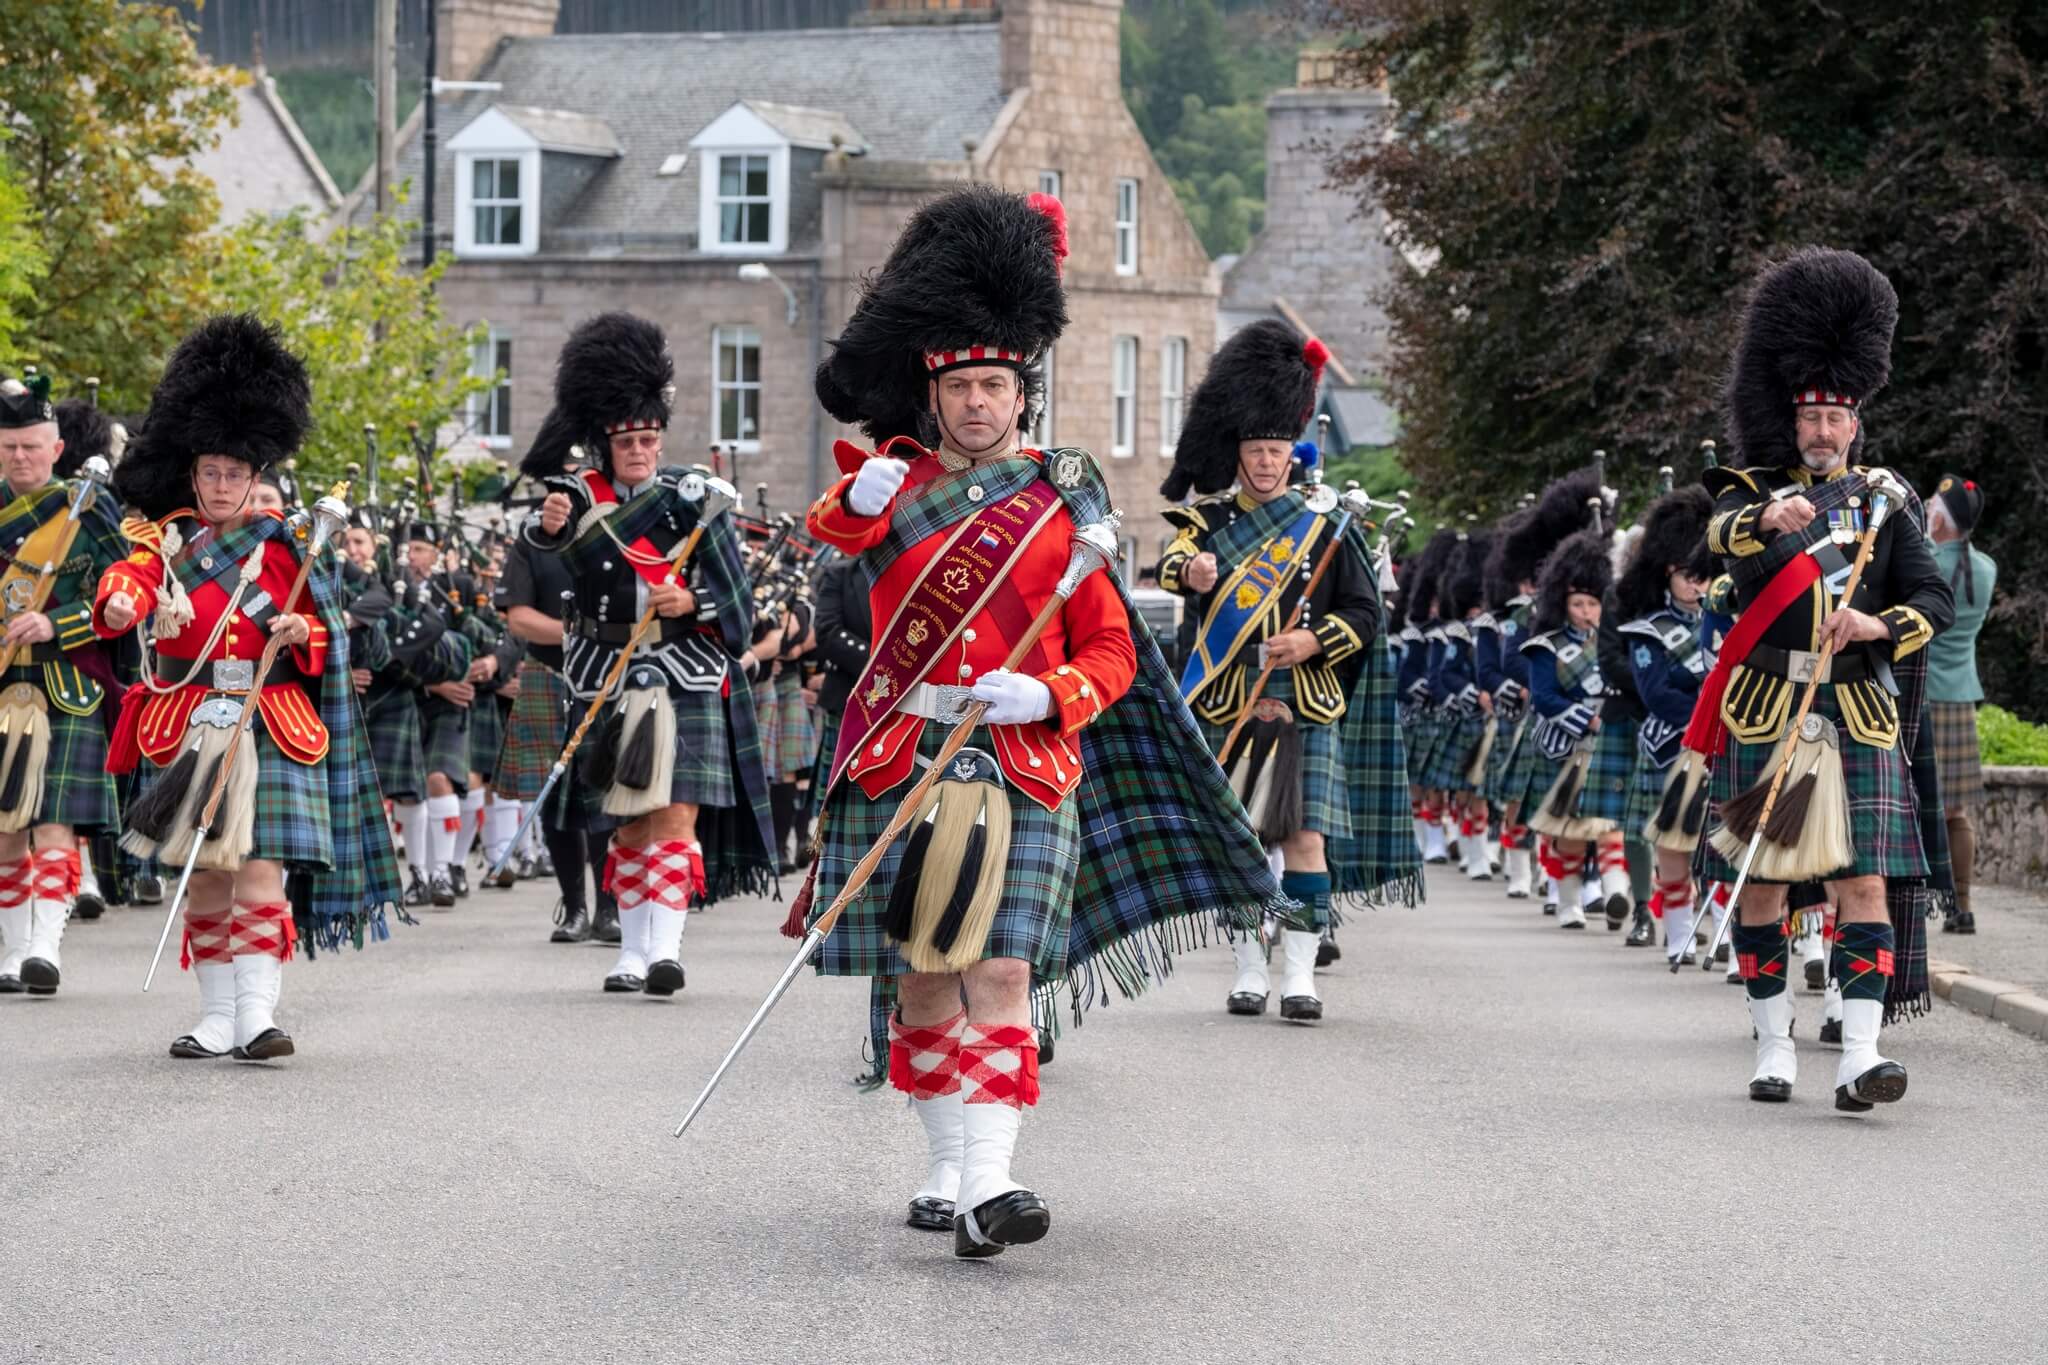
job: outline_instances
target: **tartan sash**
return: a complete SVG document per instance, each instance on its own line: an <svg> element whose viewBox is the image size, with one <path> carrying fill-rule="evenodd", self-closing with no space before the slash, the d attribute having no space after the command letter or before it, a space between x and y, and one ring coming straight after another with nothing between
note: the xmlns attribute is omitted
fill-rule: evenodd
<svg viewBox="0 0 2048 1365"><path fill-rule="evenodd" d="M694 528L701 504L686 501L670 479L660 479L655 489L619 505L607 481L600 476L585 481L587 491L600 508L606 504L600 494L609 494L613 509L593 521L562 550L577 573L602 573L601 562L618 554L611 535L640 554L666 556L678 541L667 524L671 512L681 512L682 536ZM751 642L752 594L729 515L709 522L692 558L692 566L703 574L717 608L719 631L730 651L736 654ZM664 581L673 565L666 563L631 566L652 585ZM664 548L656 538L657 534L671 542Z"/></svg>
<svg viewBox="0 0 2048 1365"><path fill-rule="evenodd" d="M45 487L14 498L0 511L0 562L11 563L17 555L24 541L53 518L62 515L69 503L69 489L61 482L53 482Z"/></svg>
<svg viewBox="0 0 2048 1365"><path fill-rule="evenodd" d="M833 761L832 776L835 781L871 732L897 709L909 687L922 680L959 634L998 594L1017 595L1008 580L1008 569L1052 519L1062 502L1049 484L1035 479L1013 494L989 498L986 480L980 510L958 522L944 548L928 562L892 617L875 638L867 664L849 696Z"/></svg>
<svg viewBox="0 0 2048 1365"><path fill-rule="evenodd" d="M1215 533L1210 548L1220 561L1236 566L1220 583L1180 680L1180 693L1191 703L1220 672L1231 665L1283 588L1301 580L1301 567L1321 529L1322 517L1307 507L1305 497L1294 490L1237 518Z"/></svg>

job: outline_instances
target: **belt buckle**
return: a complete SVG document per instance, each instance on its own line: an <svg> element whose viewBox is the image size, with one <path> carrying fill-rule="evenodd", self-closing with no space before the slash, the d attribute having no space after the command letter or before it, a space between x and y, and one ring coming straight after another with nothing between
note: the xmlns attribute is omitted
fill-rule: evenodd
<svg viewBox="0 0 2048 1365"><path fill-rule="evenodd" d="M1788 651L1788 664L1787 675L1790 681L1800 683L1812 681L1818 672L1821 681L1828 682L1832 669L1832 659L1826 671L1821 669L1821 657L1818 652L1798 650Z"/></svg>
<svg viewBox="0 0 2048 1365"><path fill-rule="evenodd" d="M964 720L966 709L973 701L970 687L954 684L935 684L933 688L933 719L948 726L958 725Z"/></svg>
<svg viewBox="0 0 2048 1365"><path fill-rule="evenodd" d="M254 680L254 661L239 659L217 660L213 666L213 678L215 689L225 691L247 691L252 688Z"/></svg>

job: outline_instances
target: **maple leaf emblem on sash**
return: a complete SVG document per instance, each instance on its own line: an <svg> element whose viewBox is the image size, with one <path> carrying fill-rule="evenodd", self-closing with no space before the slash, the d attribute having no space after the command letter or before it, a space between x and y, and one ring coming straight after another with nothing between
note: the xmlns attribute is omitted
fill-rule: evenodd
<svg viewBox="0 0 2048 1365"><path fill-rule="evenodd" d="M942 577L943 586L950 592L957 595L964 595L970 587L970 575L965 567L956 567L946 571Z"/></svg>
<svg viewBox="0 0 2048 1365"><path fill-rule="evenodd" d="M907 629L906 634L909 643L914 646L920 645L928 638L929 628L922 619L912 621Z"/></svg>

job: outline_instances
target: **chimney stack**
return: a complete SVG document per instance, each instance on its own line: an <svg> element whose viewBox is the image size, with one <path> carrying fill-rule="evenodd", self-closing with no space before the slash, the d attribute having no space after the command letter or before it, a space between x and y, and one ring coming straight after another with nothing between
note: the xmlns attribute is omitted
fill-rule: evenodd
<svg viewBox="0 0 2048 1365"><path fill-rule="evenodd" d="M436 75L441 79L472 80L503 38L553 35L560 10L558 0L431 0L437 7L438 47Z"/></svg>

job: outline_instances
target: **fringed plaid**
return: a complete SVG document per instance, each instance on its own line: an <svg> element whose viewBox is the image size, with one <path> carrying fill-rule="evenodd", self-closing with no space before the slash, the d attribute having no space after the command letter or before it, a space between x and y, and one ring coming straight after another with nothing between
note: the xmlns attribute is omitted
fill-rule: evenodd
<svg viewBox="0 0 2048 1365"><path fill-rule="evenodd" d="M1405 779L1407 764L1399 716L1394 659L1382 600L1380 636L1367 647L1358 681L1353 686L1342 723L1340 750L1349 804L1349 834L1326 842L1326 859L1332 879L1333 908L1400 904L1413 907L1424 898L1423 880ZM1362 527L1352 527L1355 551L1366 553Z"/></svg>

